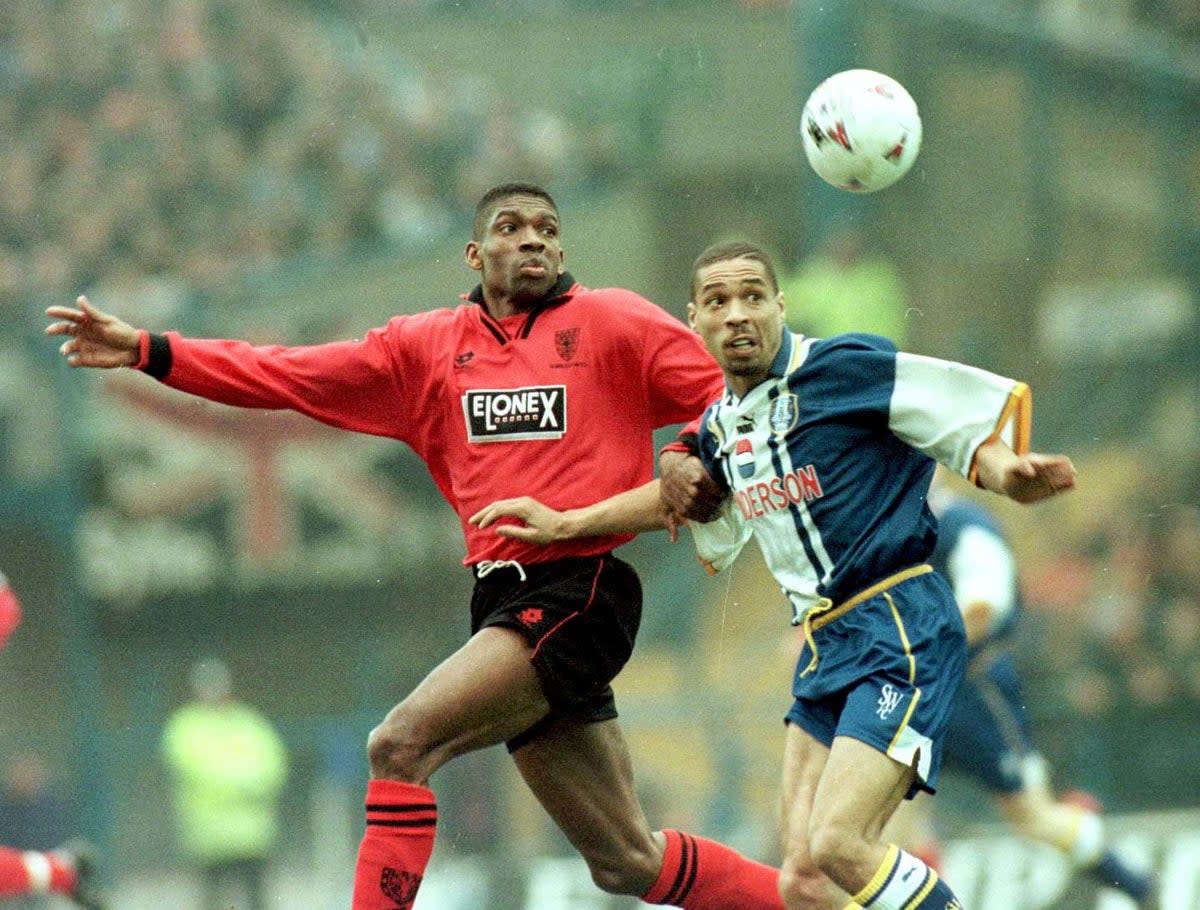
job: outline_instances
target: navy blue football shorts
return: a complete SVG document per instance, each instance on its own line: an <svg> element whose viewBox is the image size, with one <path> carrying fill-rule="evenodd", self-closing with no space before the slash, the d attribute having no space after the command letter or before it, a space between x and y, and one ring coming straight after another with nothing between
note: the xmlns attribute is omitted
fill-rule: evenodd
<svg viewBox="0 0 1200 910"><path fill-rule="evenodd" d="M933 793L941 761L943 738L966 665L966 638L962 619L948 584L933 571L899 573L906 578L889 585L889 579L869 590L881 589L850 608L835 605L822 622L819 616L812 620L811 638L800 654L793 682L793 706L785 717L828 747L838 735L858 739L918 773L909 797L923 789Z"/></svg>
<svg viewBox="0 0 1200 910"><path fill-rule="evenodd" d="M533 648L531 660L551 709L548 717L506 744L512 752L558 719L571 716L592 723L618 717L611 682L630 658L640 623L643 599L641 583L633 567L609 553L601 556L570 558L515 567L506 565L476 579L471 605L471 634L489 626L501 626L517 630Z"/></svg>
<svg viewBox="0 0 1200 910"><path fill-rule="evenodd" d="M1010 653L1003 651L994 654L982 653L969 664L966 678L955 700L945 739L945 764L972 777L993 793L1011 794L1024 789L1026 760L1034 751L1029 720L1024 705L1023 689L1017 668Z"/></svg>

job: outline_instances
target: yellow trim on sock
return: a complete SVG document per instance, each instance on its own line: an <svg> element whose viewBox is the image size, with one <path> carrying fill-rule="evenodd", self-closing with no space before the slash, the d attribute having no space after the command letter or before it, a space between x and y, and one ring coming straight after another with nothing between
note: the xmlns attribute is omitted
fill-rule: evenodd
<svg viewBox="0 0 1200 910"><path fill-rule="evenodd" d="M938 880L937 873L931 868L927 867L929 874L926 882L923 888L904 906L903 910L914 910L920 906L928 895L934 888Z"/></svg>
<svg viewBox="0 0 1200 910"><path fill-rule="evenodd" d="M890 843L885 857L879 868L865 887L857 894L852 896L851 901L865 907L877 894L887 881L898 860L900 851L896 845Z"/></svg>

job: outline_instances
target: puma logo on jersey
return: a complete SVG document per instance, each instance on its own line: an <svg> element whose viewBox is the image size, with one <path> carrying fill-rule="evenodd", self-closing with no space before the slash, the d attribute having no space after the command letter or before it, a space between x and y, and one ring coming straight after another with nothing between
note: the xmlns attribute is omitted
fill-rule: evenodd
<svg viewBox="0 0 1200 910"><path fill-rule="evenodd" d="M566 387L561 385L493 390L477 389L465 391L462 398L468 440L475 443L562 438L566 431Z"/></svg>

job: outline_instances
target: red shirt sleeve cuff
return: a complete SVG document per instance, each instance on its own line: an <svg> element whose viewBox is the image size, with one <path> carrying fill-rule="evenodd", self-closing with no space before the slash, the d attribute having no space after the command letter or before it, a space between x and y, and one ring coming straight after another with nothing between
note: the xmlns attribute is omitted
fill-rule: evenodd
<svg viewBox="0 0 1200 910"><path fill-rule="evenodd" d="M677 452L685 454L693 454L691 447L681 440L677 440L666 444L660 449L660 452Z"/></svg>

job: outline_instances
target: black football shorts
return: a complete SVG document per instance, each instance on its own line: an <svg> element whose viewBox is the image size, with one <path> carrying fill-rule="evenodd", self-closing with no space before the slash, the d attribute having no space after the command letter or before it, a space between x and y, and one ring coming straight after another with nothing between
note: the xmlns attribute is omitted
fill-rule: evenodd
<svg viewBox="0 0 1200 910"><path fill-rule="evenodd" d="M548 718L508 743L510 752L538 734L546 725L561 717L577 717L591 723L616 718L617 712L611 682L631 656L640 622L643 598L641 582L632 566L610 554L573 558L520 566L500 565L481 578L478 567L471 605L472 634L488 626L504 626L520 632L534 649L530 657L552 711Z"/></svg>

